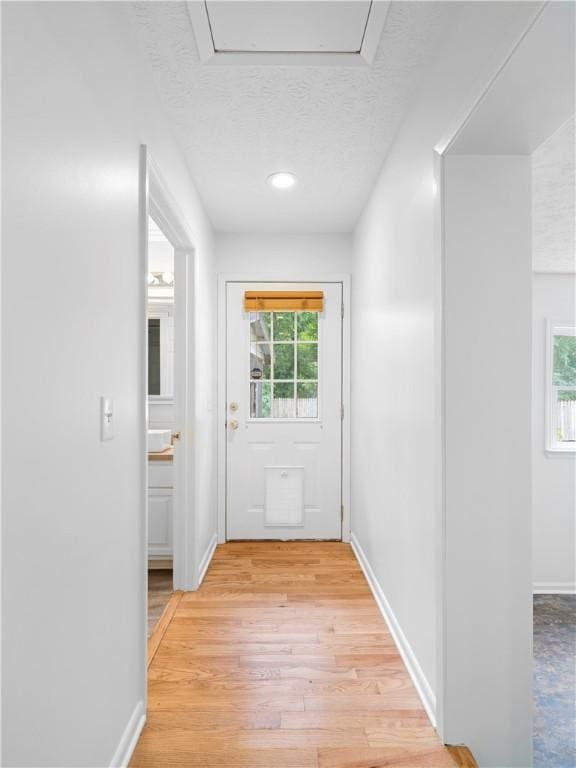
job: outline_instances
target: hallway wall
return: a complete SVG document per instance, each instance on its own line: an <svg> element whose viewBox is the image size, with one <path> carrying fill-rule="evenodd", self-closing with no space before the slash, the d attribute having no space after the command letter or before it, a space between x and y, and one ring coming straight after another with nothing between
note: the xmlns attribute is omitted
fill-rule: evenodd
<svg viewBox="0 0 576 768"><path fill-rule="evenodd" d="M216 234L216 264L219 273L261 275L268 279L289 277L296 279L316 275L323 277L332 274L350 273L352 266L352 236L348 234L276 235L261 235L229 234Z"/></svg>
<svg viewBox="0 0 576 768"><path fill-rule="evenodd" d="M440 536L438 502L441 485L441 438L438 388L441 362L438 332L440 297L436 280L441 270L435 259L435 217L434 146L458 125L469 105L501 63L538 6L528 3L461 3L458 23L447 29L441 42L442 54L428 63L427 73L382 170L381 175L356 230L354 244L352 350L352 539L367 560L390 615L397 624L407 659L432 718L443 713L436 711L438 665L437 630L439 567L436 554Z"/></svg>
<svg viewBox="0 0 576 768"><path fill-rule="evenodd" d="M144 284L139 238L139 144L147 143L153 159L196 234L196 362L201 375L196 389L194 430L202 446L198 462L198 498L205 515L202 531L215 531L213 414L207 406L214 380L214 290L211 229L151 85L132 36L126 3L3 3L3 354L3 554L3 764L13 766L106 766L121 763L143 709L145 661L143 455L143 327L140 313ZM115 398L115 438L109 442L100 442L100 395Z"/></svg>

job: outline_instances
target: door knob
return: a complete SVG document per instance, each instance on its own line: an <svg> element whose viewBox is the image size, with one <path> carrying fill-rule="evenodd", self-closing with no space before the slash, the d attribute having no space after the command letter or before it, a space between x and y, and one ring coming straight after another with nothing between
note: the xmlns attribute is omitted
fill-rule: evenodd
<svg viewBox="0 0 576 768"><path fill-rule="evenodd" d="M236 420L231 420L230 422L229 420L229 425L230 429L235 430L237 430L239 426L239 422Z"/></svg>
<svg viewBox="0 0 576 768"><path fill-rule="evenodd" d="M172 443L181 439L181 435L180 431L175 431L177 432L172 432L171 436L172 440Z"/></svg>

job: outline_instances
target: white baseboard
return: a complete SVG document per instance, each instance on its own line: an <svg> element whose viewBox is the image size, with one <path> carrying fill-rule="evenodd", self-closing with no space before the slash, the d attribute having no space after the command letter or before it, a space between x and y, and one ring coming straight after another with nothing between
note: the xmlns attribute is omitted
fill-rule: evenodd
<svg viewBox="0 0 576 768"><path fill-rule="evenodd" d="M351 537L351 546L368 582L378 606L391 633L414 685L418 693L427 714L433 726L436 727L436 698L434 693L389 603L356 536L352 532Z"/></svg>
<svg viewBox="0 0 576 768"><path fill-rule="evenodd" d="M533 594L576 594L576 582L536 582L533 586Z"/></svg>
<svg viewBox="0 0 576 768"><path fill-rule="evenodd" d="M215 550L218 543L218 538L217 534L214 534L204 554L200 563L199 569L198 582L198 587L202 584L204 577L212 559Z"/></svg>
<svg viewBox="0 0 576 768"><path fill-rule="evenodd" d="M118 746L110 763L110 768L126 768L129 763L143 728L146 720L146 715L144 703L141 699L137 704L123 733Z"/></svg>

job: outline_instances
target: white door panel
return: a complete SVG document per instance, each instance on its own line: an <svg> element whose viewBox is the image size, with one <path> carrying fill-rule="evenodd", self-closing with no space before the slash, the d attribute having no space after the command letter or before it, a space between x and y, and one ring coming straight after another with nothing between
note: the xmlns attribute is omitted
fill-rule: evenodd
<svg viewBox="0 0 576 768"><path fill-rule="evenodd" d="M227 539L341 539L341 523L342 286L338 283L306 285L299 284L265 285L266 290L295 290L302 288L323 291L325 300L323 313L246 313L243 305L245 291L265 287L257 284L229 283L227 289Z"/></svg>

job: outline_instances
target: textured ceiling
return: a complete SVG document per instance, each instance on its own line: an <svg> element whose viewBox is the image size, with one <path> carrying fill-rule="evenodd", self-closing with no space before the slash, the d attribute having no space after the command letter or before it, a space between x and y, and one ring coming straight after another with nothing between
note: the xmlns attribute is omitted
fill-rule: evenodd
<svg viewBox="0 0 576 768"><path fill-rule="evenodd" d="M404 2L392 3L373 66L364 68L248 66L204 66L200 62L186 4L178 2L139 2L131 5L140 42L151 65L156 86L174 127L191 172L216 231L281 232L323 232L352 230L373 186L430 56L439 44L441 33L457 3ZM275 170L292 170L300 178L297 188L283 193L268 188L266 177Z"/></svg>

